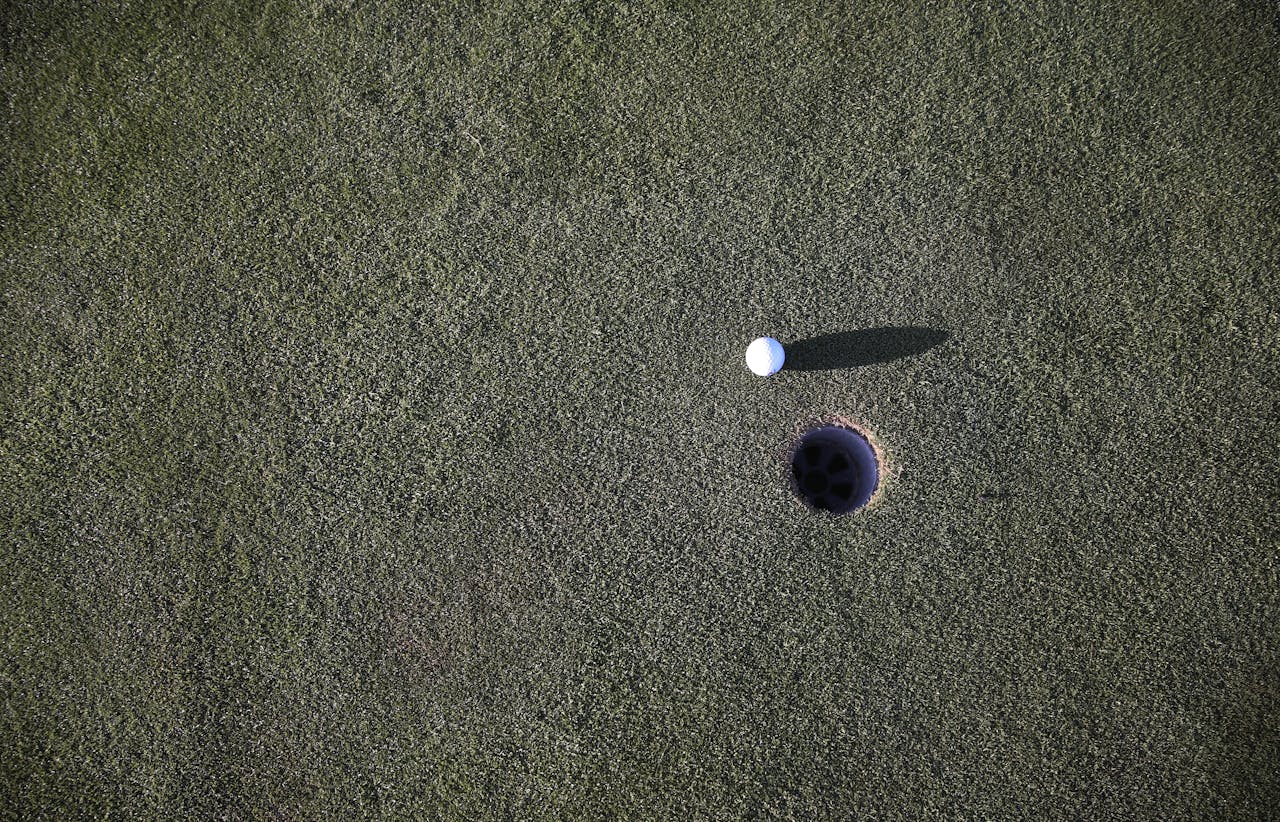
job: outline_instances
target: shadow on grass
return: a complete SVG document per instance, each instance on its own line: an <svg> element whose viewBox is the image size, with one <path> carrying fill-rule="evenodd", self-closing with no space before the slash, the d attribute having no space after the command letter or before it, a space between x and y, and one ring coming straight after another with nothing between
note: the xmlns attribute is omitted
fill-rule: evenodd
<svg viewBox="0 0 1280 822"><path fill-rule="evenodd" d="M785 345L786 359L784 369L795 371L836 370L883 363L924 352L946 341L951 336L947 331L921 327L881 327L828 334L795 341Z"/></svg>

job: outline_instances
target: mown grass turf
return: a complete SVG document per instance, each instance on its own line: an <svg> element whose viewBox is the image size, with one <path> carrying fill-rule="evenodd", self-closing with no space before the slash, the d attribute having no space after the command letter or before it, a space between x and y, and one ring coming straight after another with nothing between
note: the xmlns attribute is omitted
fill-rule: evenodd
<svg viewBox="0 0 1280 822"><path fill-rule="evenodd" d="M10 2L3 6L4 174L0 340L0 745L0 802L15 816L419 817L825 817L1186 818L1263 816L1279 803L1280 589L1276 506L1280 29L1273 3L717 5L697 9L648 3L304 4ZM784 458L795 431L832 414L865 424L887 449L892 479L875 509L841 520L808 512L789 494ZM791 341L884 327L936 328L946 342L906 358L753 379L741 352L760 333Z"/></svg>

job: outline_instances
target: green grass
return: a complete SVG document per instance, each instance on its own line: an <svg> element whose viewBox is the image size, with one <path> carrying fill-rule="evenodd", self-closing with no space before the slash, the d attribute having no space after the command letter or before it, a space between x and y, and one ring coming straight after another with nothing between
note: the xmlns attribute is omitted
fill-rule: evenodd
<svg viewBox="0 0 1280 822"><path fill-rule="evenodd" d="M1280 21L1265 2L1006 7L997 3L675 7L646 3L497 3L437 10L358 3L7 3L0 12L4 101L0 295L0 807L16 817L787 818L1262 818L1280 804L1280 484L1277 480L1280 228ZM827 414L858 420L885 445L893 474L877 507L847 519L814 515L789 494L784 456L797 430ZM937 328L951 336L931 351L863 367L751 377L741 352L760 333L787 341L884 325Z"/></svg>

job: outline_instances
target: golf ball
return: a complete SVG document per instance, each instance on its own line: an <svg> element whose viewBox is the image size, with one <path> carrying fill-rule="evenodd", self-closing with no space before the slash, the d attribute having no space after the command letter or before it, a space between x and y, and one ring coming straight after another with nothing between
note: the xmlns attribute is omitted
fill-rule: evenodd
<svg viewBox="0 0 1280 822"><path fill-rule="evenodd" d="M758 376L768 376L774 374L782 368L785 358L785 353L782 345L775 339L768 337L762 337L754 340L748 347L746 353L746 361L750 370Z"/></svg>

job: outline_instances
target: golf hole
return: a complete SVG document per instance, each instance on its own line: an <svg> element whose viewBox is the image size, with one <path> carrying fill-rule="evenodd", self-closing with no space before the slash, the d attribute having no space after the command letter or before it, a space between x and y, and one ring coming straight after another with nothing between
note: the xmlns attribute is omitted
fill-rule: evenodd
<svg viewBox="0 0 1280 822"><path fill-rule="evenodd" d="M795 493L811 508L839 514L847 514L865 506L871 499L878 485L880 472L875 450L864 435L850 428L837 425L825 425L805 433L798 442L791 457Z"/></svg>

